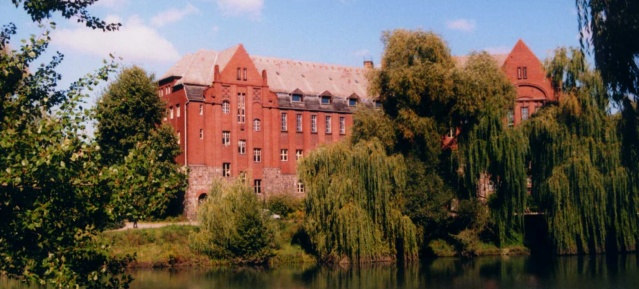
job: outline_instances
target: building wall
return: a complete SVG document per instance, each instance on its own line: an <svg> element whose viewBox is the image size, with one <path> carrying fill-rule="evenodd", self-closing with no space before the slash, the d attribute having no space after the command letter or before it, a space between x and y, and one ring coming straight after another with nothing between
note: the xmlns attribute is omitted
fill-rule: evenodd
<svg viewBox="0 0 639 289"><path fill-rule="evenodd" d="M352 114L346 96L333 96L331 105L322 105L318 95L305 95L302 102L292 102L291 93L275 92L270 89L267 80L269 73L280 73L271 71L259 71L241 44L222 69L216 64L210 85L201 88L204 92L191 95L188 88L189 83L182 83L179 77L167 78L160 81L160 95L170 108L174 109L173 118L167 117L166 122L172 125L180 135L180 146L183 152L176 160L190 169L188 189L185 198L185 212L189 218L194 218L199 198L207 193L214 179L231 180L243 175L251 186L255 180L261 180L261 195L282 194L303 195L298 189L296 150L301 150L305 156L319 145L336 142L349 135L353 123ZM517 90L517 98L513 108L514 126L522 122L522 108L527 108L530 116L545 103L557 100L541 63L523 42L519 41L503 62L502 69ZM238 121L239 95L244 97L245 112L244 123ZM223 131L230 131L230 145L222 144ZM485 178L480 194L486 198L489 178ZM225 162L231 165L230 177L222 176ZM317 133L311 130L311 116L317 116ZM296 130L297 114L302 116L302 131ZM256 162L253 155L256 148L261 149L261 160ZM327 134L326 125L326 116L331 116L331 131ZM340 133L340 117L345 119L345 134ZM244 153L239 152L239 140L244 140L246 145ZM256 118L260 120L260 131L254 130L253 122ZM287 160L280 159L282 149L288 150ZM444 138L444 145L454 145L454 139ZM223 112L224 101L231 105L228 113ZM282 129L282 114L286 114L286 130ZM176 111L178 104L181 110L179 117Z"/></svg>

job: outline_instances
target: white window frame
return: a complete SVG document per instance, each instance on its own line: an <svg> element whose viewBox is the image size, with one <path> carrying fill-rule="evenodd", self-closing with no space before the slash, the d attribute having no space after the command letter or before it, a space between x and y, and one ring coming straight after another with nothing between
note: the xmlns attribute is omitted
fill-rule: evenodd
<svg viewBox="0 0 639 289"><path fill-rule="evenodd" d="M222 176L225 177L230 177L231 175L231 163L223 163L222 166Z"/></svg>
<svg viewBox="0 0 639 289"><path fill-rule="evenodd" d="M222 103L222 112L225 114L229 114L230 112L230 102L226 100L225 99Z"/></svg>
<svg viewBox="0 0 639 289"><path fill-rule="evenodd" d="M296 152L296 160L298 160L302 158L303 156L303 150L301 149L297 149Z"/></svg>
<svg viewBox="0 0 639 289"><path fill-rule="evenodd" d="M258 118L254 119L253 124L253 130L256 131L256 132L261 130L261 123L260 119L256 119Z"/></svg>
<svg viewBox="0 0 639 289"><path fill-rule="evenodd" d="M246 113L245 105L246 101L245 103L246 94L244 93L239 93L237 94L238 100L238 107L237 122L241 124L245 123L245 111Z"/></svg>
<svg viewBox="0 0 639 289"><path fill-rule="evenodd" d="M311 131L312 133L316 133L318 132L317 125L317 115L311 115Z"/></svg>
<svg viewBox="0 0 639 289"><path fill-rule="evenodd" d="M231 141L230 131L223 131L222 134L222 144L225 146L229 146Z"/></svg>
<svg viewBox="0 0 639 289"><path fill-rule="evenodd" d="M339 131L341 135L344 135L346 132L346 128L345 117L339 117Z"/></svg>
<svg viewBox="0 0 639 289"><path fill-rule="evenodd" d="M280 161L288 161L288 149L281 149L280 154Z"/></svg>
<svg viewBox="0 0 639 289"><path fill-rule="evenodd" d="M326 125L325 129L325 133L328 134L332 134L332 119L330 115L326 115L328 116L325 116L325 125Z"/></svg>
<svg viewBox="0 0 639 289"><path fill-rule="evenodd" d="M179 117L177 118L181 117L181 112L180 105L178 104L176 104L176 117Z"/></svg>
<svg viewBox="0 0 639 289"><path fill-rule="evenodd" d="M242 155L246 154L246 140L241 139L239 140L238 141L238 153Z"/></svg>
<svg viewBox="0 0 639 289"><path fill-rule="evenodd" d="M261 161L261 148L254 148L253 159L254 162L256 163L260 163Z"/></svg>
<svg viewBox="0 0 639 289"><path fill-rule="evenodd" d="M281 115L281 131L283 132L287 132L287 114L286 112L282 112Z"/></svg>
<svg viewBox="0 0 639 289"><path fill-rule="evenodd" d="M296 114L296 132L302 132L303 130L303 118L302 114Z"/></svg>

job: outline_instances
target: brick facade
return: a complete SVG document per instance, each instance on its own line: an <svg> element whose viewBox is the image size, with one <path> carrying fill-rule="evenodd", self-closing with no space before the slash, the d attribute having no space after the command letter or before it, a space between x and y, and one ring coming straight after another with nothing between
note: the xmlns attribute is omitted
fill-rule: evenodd
<svg viewBox="0 0 639 289"><path fill-rule="evenodd" d="M335 142L349 135L354 111L360 105L374 106L375 97L368 94L367 72L373 67L370 62L359 68L255 56L250 56L241 44L222 51L200 51L185 56L159 79L159 96L166 102L167 110L165 121L175 128L183 154L177 157L177 162L189 168L189 185L185 198L185 212L189 218L193 218L200 198L204 197L215 178L230 180L243 175L251 185L259 185L260 196L283 193L302 195L296 174L297 159L321 144ZM516 88L518 95L513 112L514 125L520 123L527 108L529 116L543 103L557 100L540 62L523 42L519 41L509 55L493 56ZM463 66L463 56L457 62Z"/></svg>

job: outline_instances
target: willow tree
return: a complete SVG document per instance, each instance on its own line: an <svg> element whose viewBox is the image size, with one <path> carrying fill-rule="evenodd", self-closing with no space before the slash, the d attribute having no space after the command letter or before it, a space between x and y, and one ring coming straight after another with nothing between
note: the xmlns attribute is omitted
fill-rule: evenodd
<svg viewBox="0 0 639 289"><path fill-rule="evenodd" d="M451 124L459 129L458 142L458 172L462 180L458 190L458 196L463 199L476 199L479 181L489 179L495 184L495 194L490 199L492 219L497 235L496 241L500 244L509 241L520 241L523 228L523 214L526 189L526 159L527 141L519 128L505 128L506 113L513 107L516 94L514 88L491 56L484 52L472 54L464 66L457 71L451 113Z"/></svg>
<svg viewBox="0 0 639 289"><path fill-rule="evenodd" d="M594 253L606 251L635 251L639 233L637 225L636 192L632 187L628 171L622 164L622 154L619 130L619 117L607 115L608 99L607 91L598 72L589 68L579 49L556 49L554 59L546 62L547 71L554 85L562 94L559 106L549 107L536 114L526 126L529 133L531 152L533 195L547 221L550 240L557 254Z"/></svg>
<svg viewBox="0 0 639 289"><path fill-rule="evenodd" d="M448 113L453 92L455 63L446 44L435 33L423 31L399 30L383 32L384 51L381 62L381 69L374 71L371 76L371 93L380 97L385 117L390 121L393 137L383 137L382 141L394 141L391 145L386 145L392 154L398 153L403 155L408 170L407 189L404 195L403 211L416 223L427 238L437 235L447 235L445 227L449 217L448 206L453 197L453 192L442 177L440 166L442 151L441 138L449 129Z"/></svg>
<svg viewBox="0 0 639 289"><path fill-rule="evenodd" d="M298 173L307 190L305 231L309 234L314 251L321 260L327 262L338 262L346 258L351 262L358 262L394 259L414 259L417 255L417 243L416 228L410 218L402 214L398 205L401 192L406 188L406 169L401 156L387 156L379 142L375 140L368 142L361 142L355 145L345 142L317 149L303 159L299 166Z"/></svg>

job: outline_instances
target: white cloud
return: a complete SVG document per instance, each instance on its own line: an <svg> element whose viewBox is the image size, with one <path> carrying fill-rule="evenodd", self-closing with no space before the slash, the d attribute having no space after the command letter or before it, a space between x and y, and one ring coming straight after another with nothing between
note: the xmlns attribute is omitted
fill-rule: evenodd
<svg viewBox="0 0 639 289"><path fill-rule="evenodd" d="M510 52L511 48L510 48L506 46L496 46L494 47L487 47L483 49L485 51L489 53L490 54L505 54Z"/></svg>
<svg viewBox="0 0 639 289"><path fill-rule="evenodd" d="M120 8L125 6L128 5L130 0L100 0L95 3L96 6L100 6L110 8Z"/></svg>
<svg viewBox="0 0 639 289"><path fill-rule="evenodd" d="M475 20L463 19L457 19L455 20L448 21L447 20L446 25L448 29L462 31L467 32L471 32L475 30L476 25Z"/></svg>
<svg viewBox="0 0 639 289"><path fill-rule="evenodd" d="M56 30L52 36L52 44L78 52L102 57L106 57L111 53L118 57L122 57L126 62L135 62L140 61L161 63L164 62L175 62L180 56L173 44L164 38L154 29L144 24L139 17L135 16L128 19L118 31L112 32L104 32L96 30L87 29L83 26L77 26L71 29L64 29ZM105 20L110 21L123 22L116 16L106 16Z"/></svg>
<svg viewBox="0 0 639 289"><path fill-rule="evenodd" d="M156 27L159 27L179 21L188 15L193 14L199 12L198 8L189 3L186 6L180 9L176 8L172 8L162 12L158 14L151 19L151 24Z"/></svg>
<svg viewBox="0 0 639 289"><path fill-rule="evenodd" d="M249 14L254 17L259 17L263 8L264 4L264 0L217 0L217 4L219 9L226 15L236 16L243 14Z"/></svg>

